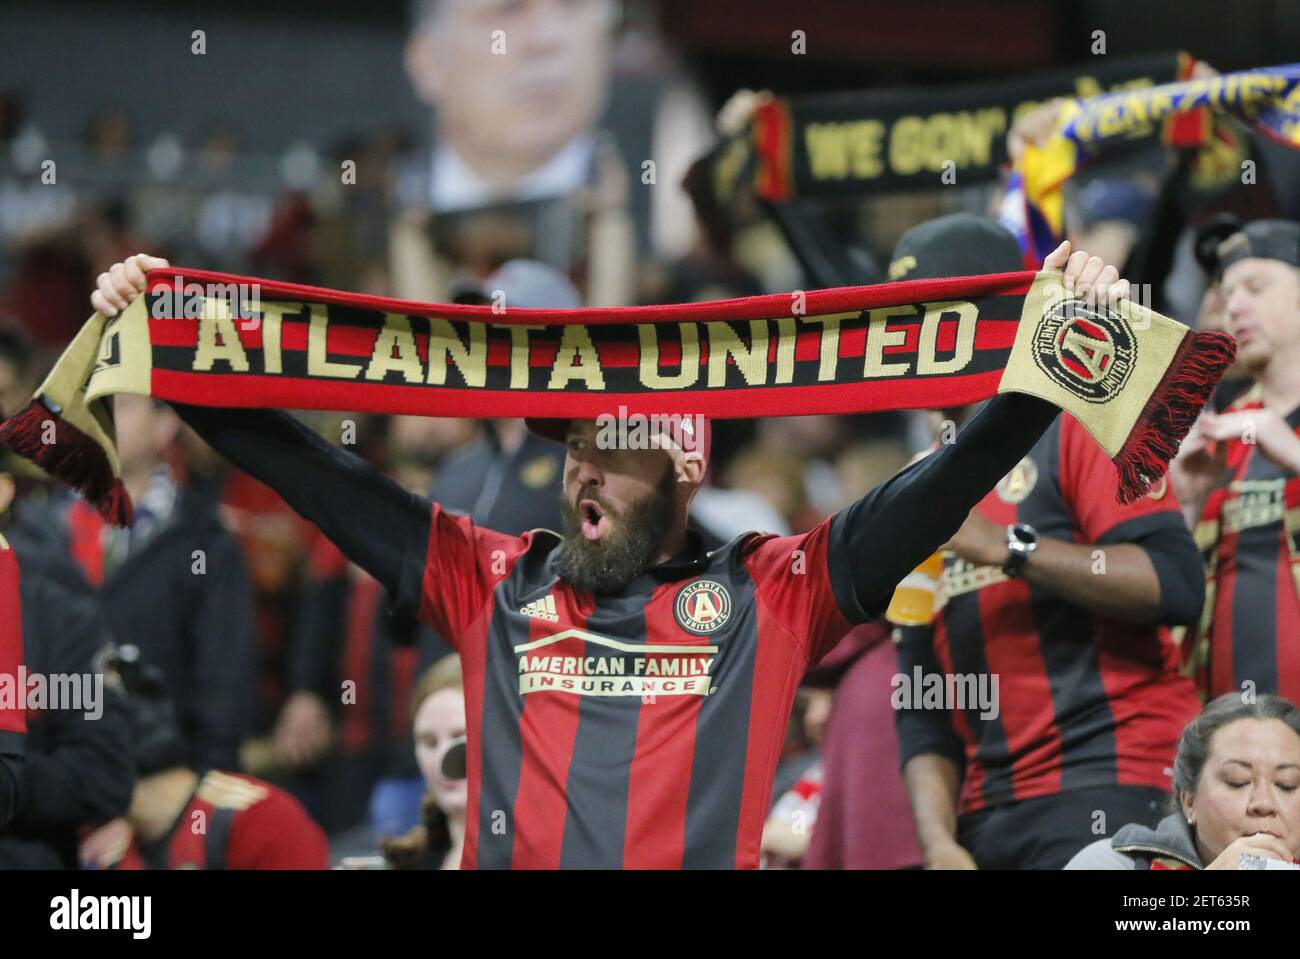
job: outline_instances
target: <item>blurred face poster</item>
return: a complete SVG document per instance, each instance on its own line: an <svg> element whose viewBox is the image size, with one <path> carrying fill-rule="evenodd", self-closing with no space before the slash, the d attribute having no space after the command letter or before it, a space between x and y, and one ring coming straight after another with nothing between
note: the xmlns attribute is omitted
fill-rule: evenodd
<svg viewBox="0 0 1300 959"><path fill-rule="evenodd" d="M425 0L420 4L405 54L405 65L417 96L434 110L434 134L428 172L428 201L436 213L568 195L586 184L591 173L596 126L610 95L614 7L610 0Z"/></svg>
<svg viewBox="0 0 1300 959"><path fill-rule="evenodd" d="M702 97L672 50L664 46L656 25L612 0L417 0L412 5L402 64L415 101L427 110L428 134L403 166L398 206L434 214L423 222L432 251L459 270L481 276L510 257L541 260L599 287L608 305L625 302L632 293L628 266L640 249L677 257L687 252L695 238L692 207L683 191L647 189L648 184L679 184L689 165L712 141L711 115ZM597 259L609 269L591 265L595 246L606 252ZM587 275L590 270L610 279L607 286ZM617 224L611 237L600 224Z"/></svg>

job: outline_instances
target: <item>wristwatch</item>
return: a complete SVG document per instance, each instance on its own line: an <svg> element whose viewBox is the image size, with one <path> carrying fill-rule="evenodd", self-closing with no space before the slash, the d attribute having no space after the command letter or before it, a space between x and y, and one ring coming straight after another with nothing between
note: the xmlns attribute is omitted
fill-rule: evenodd
<svg viewBox="0 0 1300 959"><path fill-rule="evenodd" d="M1037 548L1039 541L1039 534L1035 528L1025 523L1015 523L1007 526L1006 530L1008 551L1008 556L1002 568L1004 573L1011 578L1020 576L1030 556Z"/></svg>

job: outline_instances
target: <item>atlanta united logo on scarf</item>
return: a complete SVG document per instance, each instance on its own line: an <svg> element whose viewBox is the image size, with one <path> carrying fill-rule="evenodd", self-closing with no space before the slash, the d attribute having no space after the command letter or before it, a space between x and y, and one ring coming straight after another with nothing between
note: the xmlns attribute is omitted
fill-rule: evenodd
<svg viewBox="0 0 1300 959"><path fill-rule="evenodd" d="M1068 300L1054 306L1040 320L1034 340L1033 358L1037 366L1052 380L1088 402L1106 403L1119 394L1136 364L1136 345L1127 321L1114 312L1092 308L1076 300Z"/></svg>

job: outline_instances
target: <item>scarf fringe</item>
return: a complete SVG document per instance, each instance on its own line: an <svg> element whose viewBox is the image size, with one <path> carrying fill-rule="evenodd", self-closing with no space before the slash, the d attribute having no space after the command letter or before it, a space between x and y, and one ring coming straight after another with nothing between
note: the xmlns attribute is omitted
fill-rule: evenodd
<svg viewBox="0 0 1300 959"><path fill-rule="evenodd" d="M97 509L106 522L119 527L129 526L133 519L133 508L128 494L121 480L115 477L106 453L98 443L50 410L40 398L33 400L21 411L0 424L0 443L32 462L51 475L82 493ZM49 443L43 441L47 423L52 421L57 442Z"/></svg>
<svg viewBox="0 0 1300 959"><path fill-rule="evenodd" d="M1120 482L1116 497L1120 503L1132 503L1147 493L1150 487L1166 470L1224 373L1236 358L1236 344L1232 337L1224 332L1188 332L1159 385L1153 393L1124 445L1114 459L1119 472Z"/></svg>

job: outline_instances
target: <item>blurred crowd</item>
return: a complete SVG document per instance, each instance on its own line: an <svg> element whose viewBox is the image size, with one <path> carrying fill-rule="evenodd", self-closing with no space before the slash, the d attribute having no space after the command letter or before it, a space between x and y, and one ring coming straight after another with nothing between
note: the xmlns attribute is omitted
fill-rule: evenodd
<svg viewBox="0 0 1300 959"><path fill-rule="evenodd" d="M270 157L242 137L238 123L216 118L201 136L142 136L127 103L88 113L80 142L49 142L18 90L0 91L0 412L14 414L85 320L98 272L142 250L181 265L431 302L488 302L499 290L519 306L627 305L716 299L803 288L812 280L759 204L741 202L726 223L697 221L680 185L689 164L712 145L715 108L662 49L619 32L605 0L526 1L491 9L508 20L509 57L480 49L478 4L415 3L404 59L413 95L430 109L432 134L384 126ZM136 506L136 524L120 531L12 456L0 468L14 480L3 533L45 585L46 672L104 671L132 705L93 723L32 721L50 756L64 755L67 775L52 777L53 799L0 832L0 866L222 865L439 867L458 863L464 816L464 707L457 658L433 630L392 614L386 593L267 488L227 466L162 403L122 395L115 406L123 478ZM767 864L906 868L927 863L899 767L890 681L900 664L885 623L861 629L809 677L791 718L764 845ZM692 520L719 544L748 529L802 533L895 473L933 442L940 417L914 413L758 419L715 423L711 471ZM304 413L318 433L379 465L403 486L505 533L557 526L563 449L525 431L521 422ZM1163 311L1188 324L1223 329L1227 322L1199 247L1251 218L1292 216L1266 184L1230 195L1168 236L1152 238L1167 169L1157 147L1070 184L1066 223L1074 245L1118 265L1160 243L1165 265L1148 276ZM805 211L829 225L861 270L845 282L878 282L907 229L949 213L997 217L1000 184L878 196ZM631 105L650 152L620 140L607 121L627 72L657 73L659 95ZM165 845L180 817L191 809L238 810L227 844ZM837 784L833 808L823 804L828 746L865 779L851 804ZM837 823L809 853L819 808ZM876 824L868 836L852 811L870 803ZM1197 233L1213 214L1234 215L1218 233ZM41 180L50 156L58 177Z"/></svg>

